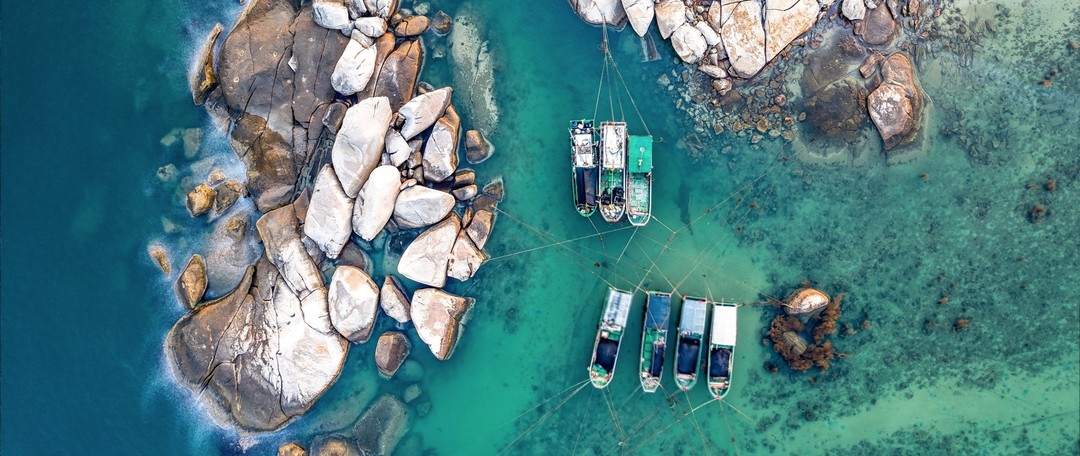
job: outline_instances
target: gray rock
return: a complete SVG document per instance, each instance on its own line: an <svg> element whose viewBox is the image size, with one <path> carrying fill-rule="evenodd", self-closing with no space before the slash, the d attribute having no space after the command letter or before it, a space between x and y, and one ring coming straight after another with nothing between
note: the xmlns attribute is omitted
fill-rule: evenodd
<svg viewBox="0 0 1080 456"><path fill-rule="evenodd" d="M371 38L377 38L387 32L387 24L385 19L378 17L363 17L356 19L353 23L354 28L362 34Z"/></svg>
<svg viewBox="0 0 1080 456"><path fill-rule="evenodd" d="M183 306L188 309L194 309L202 299L206 290L208 281L205 261L201 255L195 254L191 258L184 269L181 273L176 283L176 293Z"/></svg>
<svg viewBox="0 0 1080 456"><path fill-rule="evenodd" d="M266 253L266 257L280 272L281 278L292 293L302 301L303 317L306 325L325 334L332 331L327 308L326 295L322 277L315 263L309 255L301 239L298 222L291 204L265 213L256 223L256 228L263 243Z"/></svg>
<svg viewBox="0 0 1080 456"><path fill-rule="evenodd" d="M391 128L387 133L385 141L386 152L390 157L391 164L396 167L400 166L405 163L414 150L397 130Z"/></svg>
<svg viewBox="0 0 1080 456"><path fill-rule="evenodd" d="M740 77L747 78L754 76L763 68L766 62L765 53L766 37L762 21L761 4L755 1L724 4L721 8L721 14L723 26L720 32L733 72Z"/></svg>
<svg viewBox="0 0 1080 456"><path fill-rule="evenodd" d="M429 347L438 360L448 360L455 349L461 334L465 318L473 306L475 301L471 298L459 297L436 288L425 288L416 291L413 297L411 312L412 319L418 335Z"/></svg>
<svg viewBox="0 0 1080 456"><path fill-rule="evenodd" d="M339 0L314 0L311 13L315 23L327 29L344 31L352 28L352 22L349 17L349 11L343 2Z"/></svg>
<svg viewBox="0 0 1080 456"><path fill-rule="evenodd" d="M449 258L460 227L460 220L456 214L451 213L449 217L420 234L405 250L398 264L398 273L414 281L434 287L442 287L445 283ZM412 318L416 319L415 306L415 294L412 303Z"/></svg>
<svg viewBox="0 0 1080 456"><path fill-rule="evenodd" d="M468 130L465 135L466 155L467 161L471 164L478 164L483 162L490 158L494 151L494 148L481 131L475 130Z"/></svg>
<svg viewBox="0 0 1080 456"><path fill-rule="evenodd" d="M404 117L405 122L401 129L402 135L407 141L427 129L443 116L450 101L453 89L448 86L440 89L417 96L402 106L398 113Z"/></svg>
<svg viewBox="0 0 1080 456"><path fill-rule="evenodd" d="M378 287L364 271L354 266L342 265L337 268L329 284L329 304L330 318L335 330L345 338L354 343L364 343L368 341L378 314L380 293Z"/></svg>
<svg viewBox="0 0 1080 456"><path fill-rule="evenodd" d="M223 29L222 25L218 22L208 35L198 53L200 57L195 66L193 66L189 75L189 83L193 100L196 105L201 105L205 101L207 96L217 85L217 77L214 71L213 58L214 49L218 39Z"/></svg>
<svg viewBox="0 0 1080 456"><path fill-rule="evenodd" d="M720 44L722 44L722 40L719 35L717 30L716 30L706 21L699 21L693 24L693 25L702 35L706 42L707 46L711 48Z"/></svg>
<svg viewBox="0 0 1080 456"><path fill-rule="evenodd" d="M363 0L366 7L367 13L376 16L388 21L397 11L399 6L399 0Z"/></svg>
<svg viewBox="0 0 1080 456"><path fill-rule="evenodd" d="M425 227L433 224L443 219L453 209L455 202L454 197L448 193L436 190L419 185L413 185L401 190L396 200L393 215L395 223L402 229L409 229Z"/></svg>
<svg viewBox="0 0 1080 456"><path fill-rule="evenodd" d="M866 7L863 0L843 0L841 9L843 16L852 21L865 19Z"/></svg>
<svg viewBox="0 0 1080 456"><path fill-rule="evenodd" d="M392 378L408 356L411 350L410 344L407 338L402 332L390 331L383 334L379 337L375 352L375 358L376 364L381 375L386 378Z"/></svg>
<svg viewBox="0 0 1080 456"><path fill-rule="evenodd" d="M637 35L643 37L646 35L654 17L654 0L621 0L622 6L629 21L633 29Z"/></svg>
<svg viewBox="0 0 1080 456"><path fill-rule="evenodd" d="M373 88L374 96L386 96L390 101L391 106L395 111L402 109L402 106L411 101L416 88L417 82L424 58L424 49L422 41L418 39L403 42L387 55L379 71L377 80ZM389 39L389 45L393 47L393 39Z"/></svg>
<svg viewBox="0 0 1080 456"><path fill-rule="evenodd" d="M686 13L686 8L682 0L660 0L655 7L655 13L657 25L662 38L669 39L675 31L687 22Z"/></svg>
<svg viewBox="0 0 1080 456"><path fill-rule="evenodd" d="M445 115L436 122L425 144L422 162L425 181L430 183L441 182L453 175L457 168L459 160L457 151L460 134L460 118L452 106L446 106Z"/></svg>
<svg viewBox="0 0 1080 456"><path fill-rule="evenodd" d="M483 187L483 193L490 196L495 199L496 202L502 202L505 195L505 187L503 178L500 176L494 179Z"/></svg>
<svg viewBox="0 0 1080 456"><path fill-rule="evenodd" d="M347 110L342 126L333 145L332 158L334 168L346 194L352 197L356 196L370 174L379 164L384 148L385 135L392 116L390 105L385 97L366 98Z"/></svg>
<svg viewBox="0 0 1080 456"><path fill-rule="evenodd" d="M474 276L476 272L487 259L487 255L473 243L466 231L462 230L458 234L457 238L451 252L447 270L447 275L463 282Z"/></svg>
<svg viewBox="0 0 1080 456"><path fill-rule="evenodd" d="M361 453L365 455L392 455L408 428L410 419L408 410L402 402L394 396L387 394L378 398L357 422L353 429L353 433Z"/></svg>
<svg viewBox="0 0 1080 456"><path fill-rule="evenodd" d="M313 240L328 257L332 259L337 258L342 249L347 242L352 231L353 200L346 195L339 182L332 166L328 164L323 166L316 179L307 210L303 228L306 236Z"/></svg>
<svg viewBox="0 0 1080 456"><path fill-rule="evenodd" d="M401 185L399 169L391 165L384 165L376 168L370 175L357 197L354 211L352 215L353 225L353 231L366 241L371 241L381 232L394 212Z"/></svg>
<svg viewBox="0 0 1080 456"><path fill-rule="evenodd" d="M483 249L490 236L496 218L492 212L485 210L476 210L465 231L478 249Z"/></svg>
<svg viewBox="0 0 1080 456"><path fill-rule="evenodd" d="M223 214L235 204L244 191L243 185L237 180L231 179L226 181L217 187L213 205L213 210L215 214Z"/></svg>
<svg viewBox="0 0 1080 456"><path fill-rule="evenodd" d="M395 276L389 275L384 280L384 284L380 291L380 305L386 314L400 323L407 323L410 319L410 303L399 280Z"/></svg>
<svg viewBox="0 0 1080 456"><path fill-rule="evenodd" d="M718 66L712 65L699 65L698 70L704 73L710 77L716 79L722 79L728 76L727 72L722 68Z"/></svg>
<svg viewBox="0 0 1080 456"><path fill-rule="evenodd" d="M366 46L355 40L350 40L334 69L331 78L333 88L338 92L344 95L354 95L366 87L375 70L376 50L374 46Z"/></svg>
<svg viewBox="0 0 1080 456"><path fill-rule="evenodd" d="M332 80L333 63L338 61L350 40L337 30L329 30L316 24L310 11L313 6L305 5L298 14L292 27L295 35L292 50L293 57L296 62L295 75L293 79L294 89L292 100L293 117L296 123L308 129L307 136L310 146L308 154L312 152L325 123L319 122L329 115L338 115L337 124L331 128L334 133L338 130L345 106L340 103L334 103L336 95ZM330 107L338 114L330 114Z"/></svg>
<svg viewBox="0 0 1080 456"><path fill-rule="evenodd" d="M478 187L474 184L469 184L454 189L452 192L453 196L459 201L467 201L471 199L476 196L479 192Z"/></svg>

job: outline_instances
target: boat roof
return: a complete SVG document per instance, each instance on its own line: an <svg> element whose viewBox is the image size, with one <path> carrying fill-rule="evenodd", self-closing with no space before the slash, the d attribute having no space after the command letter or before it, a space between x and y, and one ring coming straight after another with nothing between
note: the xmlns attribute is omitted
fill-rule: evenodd
<svg viewBox="0 0 1080 456"><path fill-rule="evenodd" d="M631 135L628 142L629 166L630 173L649 173L652 169L652 146L653 142L651 136L635 136Z"/></svg>
<svg viewBox="0 0 1080 456"><path fill-rule="evenodd" d="M632 303L633 296L631 293L613 288L609 288L603 319L605 323L621 326L625 326L627 322Z"/></svg>
<svg viewBox="0 0 1080 456"><path fill-rule="evenodd" d="M671 305L671 294L649 293L645 321L645 327L648 329L654 329L665 330L668 328Z"/></svg>
<svg viewBox="0 0 1080 456"><path fill-rule="evenodd" d="M704 299L684 297L683 302L683 306L681 311L680 326L680 331L689 331L693 333L704 334L706 326L707 304Z"/></svg>
<svg viewBox="0 0 1080 456"><path fill-rule="evenodd" d="M713 305L713 316L710 339L712 345L722 345L735 346L737 325L737 307L729 304L718 303Z"/></svg>

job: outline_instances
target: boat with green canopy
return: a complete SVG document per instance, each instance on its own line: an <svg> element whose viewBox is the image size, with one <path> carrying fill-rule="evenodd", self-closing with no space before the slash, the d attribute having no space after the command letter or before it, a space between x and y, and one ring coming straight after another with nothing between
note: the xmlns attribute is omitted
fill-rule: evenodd
<svg viewBox="0 0 1080 456"><path fill-rule="evenodd" d="M709 389L714 398L721 399L726 395L730 388L737 328L737 305L729 303L718 302L713 304L712 321L707 365Z"/></svg>
<svg viewBox="0 0 1080 456"><path fill-rule="evenodd" d="M651 393L656 391L660 384L665 359L667 336L671 306L671 294L662 292L650 291L647 296L642 339L641 355L639 372L643 391Z"/></svg>
<svg viewBox="0 0 1080 456"><path fill-rule="evenodd" d="M708 308L706 299L695 297L684 297L683 300L678 331L678 343L675 356L675 382L682 391L689 391L696 384L698 371L701 361L702 346L706 329Z"/></svg>
<svg viewBox="0 0 1080 456"><path fill-rule="evenodd" d="M594 345L593 353L589 368L590 381L596 388L603 389L609 384L613 377L620 347L622 342L633 298L632 293L614 288L609 288L604 310L602 314Z"/></svg>
<svg viewBox="0 0 1080 456"><path fill-rule="evenodd" d="M652 176L652 148L653 142L651 136L644 136L630 135L628 143L628 191L626 212L629 222L634 226L644 226L651 218Z"/></svg>

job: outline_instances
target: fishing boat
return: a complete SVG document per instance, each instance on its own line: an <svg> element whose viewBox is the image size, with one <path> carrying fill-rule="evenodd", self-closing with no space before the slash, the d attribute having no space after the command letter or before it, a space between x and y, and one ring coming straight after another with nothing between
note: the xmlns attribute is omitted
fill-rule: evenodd
<svg viewBox="0 0 1080 456"><path fill-rule="evenodd" d="M596 207L598 180L597 154L596 149L594 124L592 119L570 121L570 133L574 199L576 210L583 216L588 217L592 215Z"/></svg>
<svg viewBox="0 0 1080 456"><path fill-rule="evenodd" d="M689 391L696 384L698 370L701 363L700 356L707 321L707 301L702 298L692 297L684 297L683 300L678 331L678 343L675 356L675 382L682 391Z"/></svg>
<svg viewBox="0 0 1080 456"><path fill-rule="evenodd" d="M625 197L626 181L626 147L627 137L626 122L605 121L600 124L599 158L600 170L599 203L600 211L605 221L613 223L618 222L624 215L626 201Z"/></svg>
<svg viewBox="0 0 1080 456"><path fill-rule="evenodd" d="M708 388L715 399L722 399L729 391L736 341L737 315L737 308L734 304L721 302L713 304L712 320L708 359Z"/></svg>
<svg viewBox="0 0 1080 456"><path fill-rule="evenodd" d="M655 392L660 385L665 357L668 327L671 304L671 294L667 293L651 291L647 295L642 342L640 365L640 379L642 387L645 392Z"/></svg>
<svg viewBox="0 0 1080 456"><path fill-rule="evenodd" d="M600 321L589 371L590 380L596 388L605 388L612 380L629 313L632 306L633 297L631 293L613 288L609 288L604 310Z"/></svg>
<svg viewBox="0 0 1080 456"><path fill-rule="evenodd" d="M652 137L631 135L628 144L628 157L629 171L628 178L627 217L632 226L644 226L651 218L652 177Z"/></svg>

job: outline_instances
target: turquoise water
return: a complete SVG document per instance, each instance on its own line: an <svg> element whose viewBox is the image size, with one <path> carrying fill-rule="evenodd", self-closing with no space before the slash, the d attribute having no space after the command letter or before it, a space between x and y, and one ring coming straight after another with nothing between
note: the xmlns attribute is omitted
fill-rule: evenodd
<svg viewBox="0 0 1080 456"><path fill-rule="evenodd" d="M696 159L677 144L695 125L655 81L676 67L665 47L661 61L640 65L636 40L623 33L612 34L612 50L657 143L654 222L639 230L580 218L570 206L564 121L593 114L600 69L599 29L583 24L561 0L542 4L472 0L496 59L496 90L501 116L494 158L475 167L482 178L502 174L508 191L489 251L493 258L472 282L451 289L477 298L477 305L453 359L437 363L413 335L414 355L424 372L410 432L398 448L402 454L607 454L641 452L668 454L916 454L1074 454L1080 451L1080 291L1076 240L1080 234L1080 109L1072 101L1080 92L1080 51L1069 51L1066 41L1080 39L1080 10L1047 1L962 4L943 15L964 14L966 24L993 18L999 32L983 34L970 59L944 49L919 64L919 80L932 102L927 155L897 167L872 158L859 166L805 164L797 158L799 147L768 139L752 146L744 136L701 134L707 153ZM86 10L71 2L3 3L2 89L2 195L0 452L6 453L233 454L248 445L253 454L271 454L283 441L311 439L348 426L380 390L400 394L406 383L381 381L374 370L371 345L353 346L342 376L309 413L279 433L244 439L213 424L165 371L160 342L181 311L169 284L145 254L150 241L170 247L174 264L193 251L205 251L206 222L191 220L155 176L157 167L173 162L186 175L204 169L159 140L175 128L203 128L203 159L234 167L230 152L187 93L184 71L197 43L215 21L230 23L240 7L175 0L163 3L120 2L108 10ZM825 373L768 372L764 365L782 361L760 341L776 309L752 304L742 307L733 389L723 404L708 401L703 384L687 395L641 394L634 376L638 343L633 337L623 348L614 383L604 392L582 385L605 287L669 289L750 304L786 294L806 279L829 293L846 292L841 320L858 332L833 339L838 351L849 354ZM423 77L437 86L452 83L449 61L430 57ZM1045 204L1050 214L1037 225L1026 216L1033 204ZM430 2L455 16L462 2ZM1054 67L1061 69L1050 88L1038 83ZM166 234L162 216L179 225L180 233ZM957 319L971 320L966 330L951 329ZM626 106L631 129L643 128ZM1053 192L1040 186L1051 178L1058 184ZM861 153L875 158L877 144Z"/></svg>

